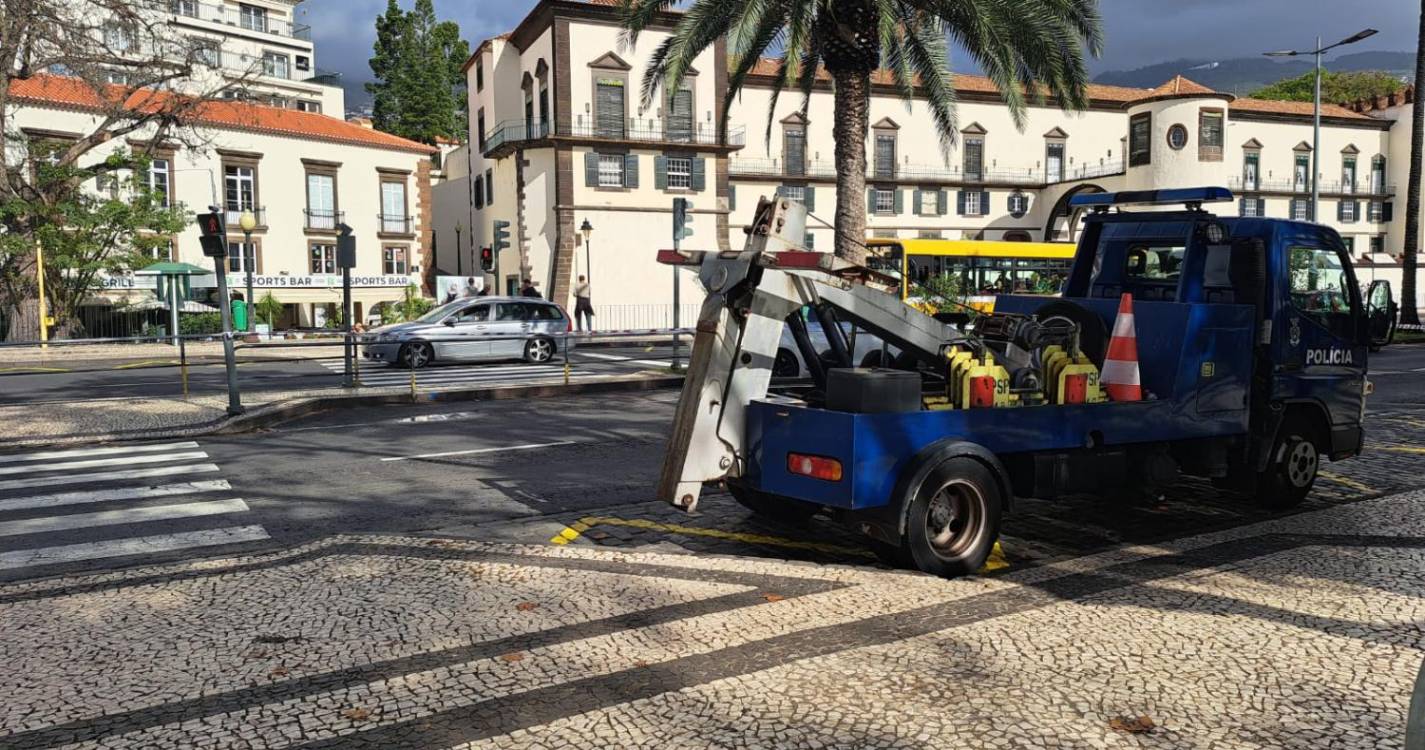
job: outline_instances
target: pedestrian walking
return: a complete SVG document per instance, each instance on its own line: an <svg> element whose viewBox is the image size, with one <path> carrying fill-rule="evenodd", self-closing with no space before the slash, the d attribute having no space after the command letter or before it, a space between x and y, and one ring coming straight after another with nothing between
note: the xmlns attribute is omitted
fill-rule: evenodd
<svg viewBox="0 0 1425 750"><path fill-rule="evenodd" d="M584 331L587 320L588 331L593 332L593 309L591 303L591 288L585 276L579 275L575 290L576 305L575 310L576 323L578 331Z"/></svg>
<svg viewBox="0 0 1425 750"><path fill-rule="evenodd" d="M474 277L469 277L467 280L464 292L462 297L474 297L479 295L480 288L478 288Z"/></svg>
<svg viewBox="0 0 1425 750"><path fill-rule="evenodd" d="M526 279L521 290L520 296L530 298L535 298L542 299L542 296L537 289L537 282Z"/></svg>

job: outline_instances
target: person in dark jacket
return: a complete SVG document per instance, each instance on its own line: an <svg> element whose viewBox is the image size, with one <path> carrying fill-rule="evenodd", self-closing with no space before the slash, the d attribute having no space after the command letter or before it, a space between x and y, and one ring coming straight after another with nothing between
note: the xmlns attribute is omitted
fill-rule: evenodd
<svg viewBox="0 0 1425 750"><path fill-rule="evenodd" d="M537 282L526 279L520 293L520 296L531 298L538 298L542 299L542 296L537 289Z"/></svg>

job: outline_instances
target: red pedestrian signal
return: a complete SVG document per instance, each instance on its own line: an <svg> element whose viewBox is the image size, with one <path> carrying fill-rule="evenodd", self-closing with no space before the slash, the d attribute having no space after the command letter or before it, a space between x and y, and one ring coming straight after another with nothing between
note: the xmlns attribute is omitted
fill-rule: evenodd
<svg viewBox="0 0 1425 750"><path fill-rule="evenodd" d="M222 215L216 211L197 215L197 220L200 231L200 242L204 255L208 257L225 257L227 253L225 223Z"/></svg>
<svg viewBox="0 0 1425 750"><path fill-rule="evenodd" d="M493 271L494 263L493 249L490 247L482 247L480 250L480 261L482 270L487 273Z"/></svg>

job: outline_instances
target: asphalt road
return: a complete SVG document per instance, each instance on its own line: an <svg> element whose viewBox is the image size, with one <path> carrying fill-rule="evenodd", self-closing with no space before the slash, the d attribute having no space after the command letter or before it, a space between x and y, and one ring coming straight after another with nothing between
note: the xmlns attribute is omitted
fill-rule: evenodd
<svg viewBox="0 0 1425 750"><path fill-rule="evenodd" d="M49 363L50 370L35 372L22 368L0 369L0 404L57 403L144 398L181 397L183 390L180 369L167 360L94 362L66 362L62 359ZM238 384L244 393L340 386L343 376L341 359L329 348L321 348L309 359L244 360L238 363ZM563 362L560 358L542 367L518 362L478 363L437 363L416 373L418 386L505 383L562 374ZM666 347L633 346L576 350L570 359L576 373L603 374L642 370L666 366L672 349ZM220 359L193 364L188 370L188 393L196 395L226 392L226 371ZM378 363L362 363L359 371L364 384L373 386L406 385L411 371Z"/></svg>
<svg viewBox="0 0 1425 750"><path fill-rule="evenodd" d="M265 548L287 548L342 533L430 533L542 544L573 526L579 543L871 564L858 536L824 517L793 527L747 514L724 494L711 491L695 516L653 501L653 488L678 393L663 391L559 398L351 409L308 417L252 434L0 454L0 581ZM1016 566L1067 558L1125 543L1146 544L1272 518L1272 514L1239 499L1220 495L1204 482L1188 480L1144 505L1113 504L1094 498L1021 502L1004 526L1005 552ZM1330 466L1304 508L1317 508L1424 486L1415 467L1425 432L1425 347L1397 347L1376 357L1367 455Z"/></svg>

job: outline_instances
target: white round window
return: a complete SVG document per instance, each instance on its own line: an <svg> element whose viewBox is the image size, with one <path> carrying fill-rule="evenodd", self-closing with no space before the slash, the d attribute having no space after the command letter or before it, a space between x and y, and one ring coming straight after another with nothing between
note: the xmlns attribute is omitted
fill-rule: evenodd
<svg viewBox="0 0 1425 750"><path fill-rule="evenodd" d="M1188 142L1188 132L1185 126L1181 124L1174 124L1168 129L1167 136L1168 145L1175 150L1180 150L1186 146Z"/></svg>

